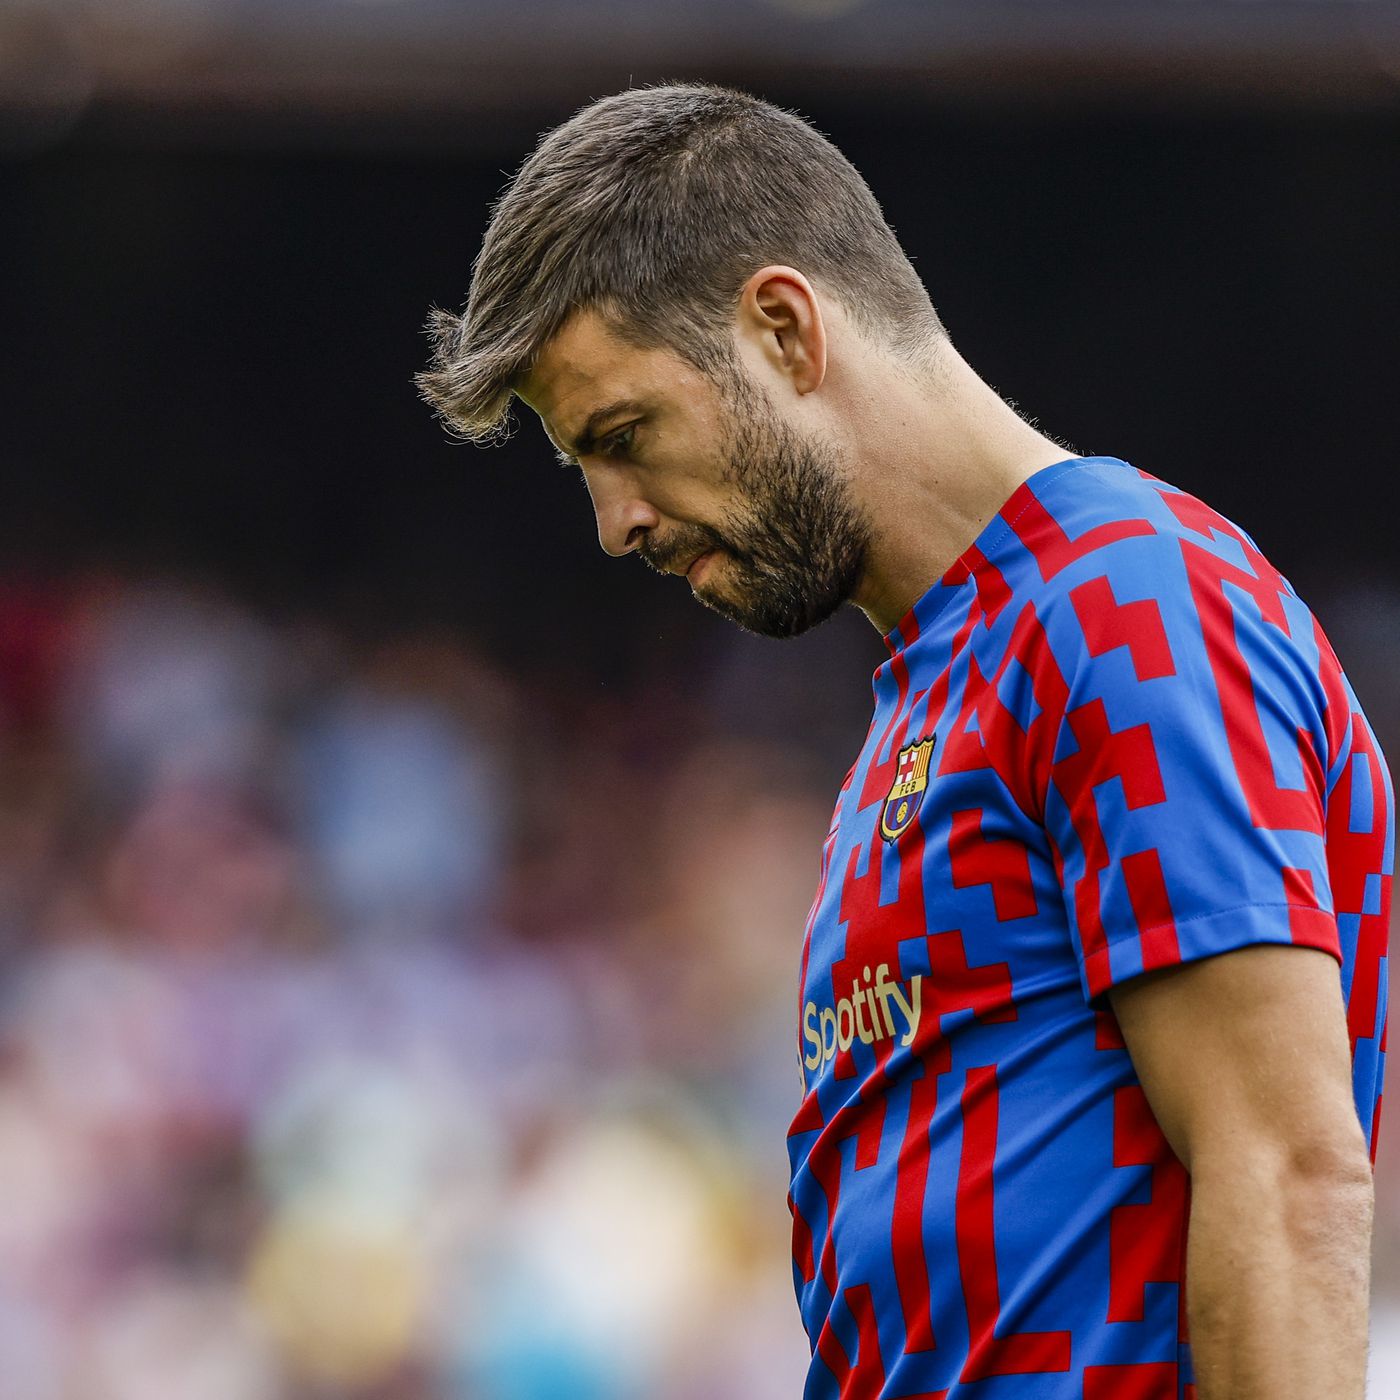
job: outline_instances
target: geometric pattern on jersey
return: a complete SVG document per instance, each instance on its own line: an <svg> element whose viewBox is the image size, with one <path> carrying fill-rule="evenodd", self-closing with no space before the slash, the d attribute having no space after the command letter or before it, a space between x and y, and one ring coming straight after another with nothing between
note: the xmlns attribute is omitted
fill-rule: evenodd
<svg viewBox="0 0 1400 1400"><path fill-rule="evenodd" d="M806 1400L1182 1400L1193 1395L1182 1286L1188 1178L1154 1121L1104 993L1138 974L1260 943L1294 943L1338 958L1350 1027L1356 1109L1374 1158L1385 1050L1387 917L1393 864L1394 791L1375 737L1318 622L1246 533L1190 495L1112 458L1065 460L1032 476L886 639L891 656L875 673L872 727L837 799L802 951L798 1041L805 1092L789 1132L794 1280L812 1351Z"/></svg>

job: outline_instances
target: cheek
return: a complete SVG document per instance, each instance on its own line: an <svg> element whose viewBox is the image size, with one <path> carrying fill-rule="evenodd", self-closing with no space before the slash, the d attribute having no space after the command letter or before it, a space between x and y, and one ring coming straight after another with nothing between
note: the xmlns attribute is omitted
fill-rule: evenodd
<svg viewBox="0 0 1400 1400"><path fill-rule="evenodd" d="M658 510L682 526L699 526L711 529L722 529L725 522L743 517L742 505L732 488L723 487L706 478L693 468L683 472L678 470L674 475L658 471L654 483L643 483L644 491L649 484L654 488L647 493Z"/></svg>

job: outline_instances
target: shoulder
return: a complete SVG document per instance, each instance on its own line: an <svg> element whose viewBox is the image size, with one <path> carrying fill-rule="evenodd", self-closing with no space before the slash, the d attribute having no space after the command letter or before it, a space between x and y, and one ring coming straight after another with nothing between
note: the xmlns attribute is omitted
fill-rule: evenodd
<svg viewBox="0 0 1400 1400"><path fill-rule="evenodd" d="M1061 683L1059 693L1067 710L1100 699L1119 722L1158 722L1183 743L1188 733L1213 743L1216 729L1226 736L1236 760L1265 759L1287 768L1301 736L1328 769L1345 744L1352 705L1337 658L1310 609L1242 527L1188 492L1118 462L1090 461L1080 473L1052 484L1016 527L1033 575L1024 585Z"/></svg>
<svg viewBox="0 0 1400 1400"><path fill-rule="evenodd" d="M1206 644L1248 631L1318 662L1315 620L1285 578L1242 527L1195 496L1116 459L1089 458L1040 485L1034 477L1006 510L1008 556L1018 592L1029 603L1059 649L1096 656L1112 647L1132 646L1134 653L1169 647L1174 638Z"/></svg>
<svg viewBox="0 0 1400 1400"><path fill-rule="evenodd" d="M1185 582L1192 565L1211 571L1210 559L1217 560L1223 569L1264 581L1272 588L1288 589L1287 581L1273 568L1244 529L1196 497L1159 478L1112 458L1084 458L1029 480L1003 510L1011 551L1021 553L1021 583L1045 602L1065 595L1087 579L1110 573L1160 591Z"/></svg>

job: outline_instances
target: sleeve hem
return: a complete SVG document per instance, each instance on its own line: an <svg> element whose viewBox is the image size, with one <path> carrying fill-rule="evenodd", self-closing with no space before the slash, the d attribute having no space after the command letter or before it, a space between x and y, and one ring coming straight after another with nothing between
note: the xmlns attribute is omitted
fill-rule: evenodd
<svg viewBox="0 0 1400 1400"><path fill-rule="evenodd" d="M1140 929L1125 930L1085 956L1080 965L1085 997L1092 1005L1103 1005L1106 992L1148 972L1194 962L1251 945L1272 944L1308 947L1328 953L1340 964L1342 957L1334 916L1327 910L1295 903L1238 905Z"/></svg>

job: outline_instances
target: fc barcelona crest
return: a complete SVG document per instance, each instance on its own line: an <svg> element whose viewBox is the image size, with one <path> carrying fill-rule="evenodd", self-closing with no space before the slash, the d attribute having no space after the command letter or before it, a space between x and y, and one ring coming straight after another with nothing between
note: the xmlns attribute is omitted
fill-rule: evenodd
<svg viewBox="0 0 1400 1400"><path fill-rule="evenodd" d="M906 746L899 751L895 780L885 801L880 822L881 833L887 841L896 842L913 822L921 806L928 784L928 771L935 744L934 735Z"/></svg>

